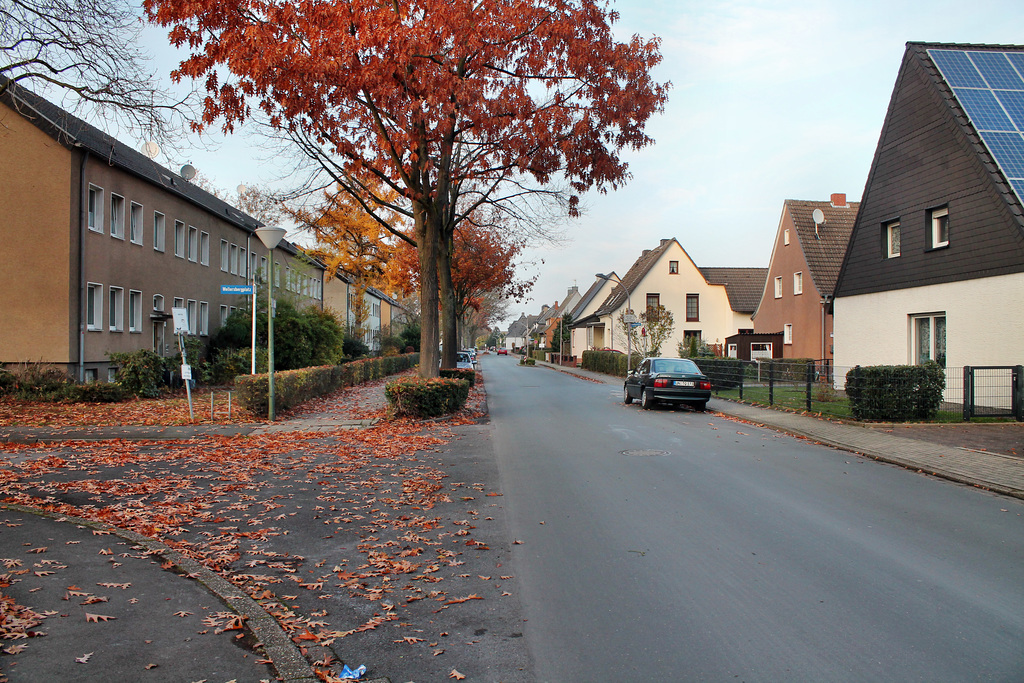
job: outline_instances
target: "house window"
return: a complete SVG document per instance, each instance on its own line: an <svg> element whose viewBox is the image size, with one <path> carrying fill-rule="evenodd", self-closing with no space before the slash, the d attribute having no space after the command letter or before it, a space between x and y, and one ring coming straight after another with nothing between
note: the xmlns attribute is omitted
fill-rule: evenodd
<svg viewBox="0 0 1024 683"><path fill-rule="evenodd" d="M197 328L197 301L193 300L188 300L187 305L187 317L189 334L196 334Z"/></svg>
<svg viewBox="0 0 1024 683"><path fill-rule="evenodd" d="M678 274L679 271L678 266L678 261L669 261L669 274Z"/></svg>
<svg viewBox="0 0 1024 683"><path fill-rule="evenodd" d="M784 240L784 246L788 246L790 243L790 231L789 229L785 229L783 234Z"/></svg>
<svg viewBox="0 0 1024 683"><path fill-rule="evenodd" d="M945 368L946 362L946 318L944 313L916 315L911 316L912 346L914 350L914 363L920 365L933 359Z"/></svg>
<svg viewBox="0 0 1024 683"><path fill-rule="evenodd" d="M113 367L107 368L107 383L114 383L116 380L117 369Z"/></svg>
<svg viewBox="0 0 1024 683"><path fill-rule="evenodd" d="M793 324L784 324L784 344L791 345L793 342Z"/></svg>
<svg viewBox="0 0 1024 683"><path fill-rule="evenodd" d="M255 280L258 263L257 255L251 251L250 253L249 275Z"/></svg>
<svg viewBox="0 0 1024 683"><path fill-rule="evenodd" d="M188 235L188 260L194 262L198 261L198 229L192 226L189 226Z"/></svg>
<svg viewBox="0 0 1024 683"><path fill-rule="evenodd" d="M86 317L87 329L94 331L102 331L102 294L103 288L101 284L90 283L87 285L86 306Z"/></svg>
<svg viewBox="0 0 1024 683"><path fill-rule="evenodd" d="M225 305L220 305L220 327L226 326L229 315L229 307Z"/></svg>
<svg viewBox="0 0 1024 683"><path fill-rule="evenodd" d="M125 201L122 196L111 194L111 201L110 224L110 235L115 238L124 239Z"/></svg>
<svg viewBox="0 0 1024 683"><path fill-rule="evenodd" d="M128 306L129 312L129 331L137 333L142 331L142 292L130 289Z"/></svg>
<svg viewBox="0 0 1024 683"><path fill-rule="evenodd" d="M200 261L201 265L207 266L209 265L210 251L210 237L208 232L200 232Z"/></svg>
<svg viewBox="0 0 1024 683"><path fill-rule="evenodd" d="M260 276L262 281L266 281L268 277L268 261L266 257L260 257Z"/></svg>
<svg viewBox="0 0 1024 683"><path fill-rule="evenodd" d="M153 242L154 250L162 252L165 251L165 217L162 213L154 212L153 229Z"/></svg>
<svg viewBox="0 0 1024 683"><path fill-rule="evenodd" d="M185 306L184 299L175 297L173 300L172 308L182 308Z"/></svg>
<svg viewBox="0 0 1024 683"><path fill-rule="evenodd" d="M893 221L883 225L883 238L885 246L886 258L892 258L901 256L901 234L899 221Z"/></svg>
<svg viewBox="0 0 1024 683"><path fill-rule="evenodd" d="M648 315L651 315L653 311L657 310L660 305L660 294L652 294L648 293L646 296L646 307Z"/></svg>
<svg viewBox="0 0 1024 683"><path fill-rule="evenodd" d="M88 199L88 228L93 231L103 233L103 214L102 210L103 204L103 189L90 185Z"/></svg>
<svg viewBox="0 0 1024 683"><path fill-rule="evenodd" d="M175 223L174 233L175 243L175 256L182 258L184 258L186 254L186 240L185 223L176 220Z"/></svg>
<svg viewBox="0 0 1024 683"><path fill-rule="evenodd" d="M209 306L208 302L199 302L199 334L205 336L209 334Z"/></svg>
<svg viewBox="0 0 1024 683"><path fill-rule="evenodd" d="M123 289L119 287L109 287L108 329L112 332L119 332L123 331Z"/></svg>
<svg viewBox="0 0 1024 683"><path fill-rule="evenodd" d="M130 230L129 235L131 243L143 245L143 206L132 201L130 205L130 218L129 216Z"/></svg>
<svg viewBox="0 0 1024 683"><path fill-rule="evenodd" d="M774 279L774 298L778 299L782 297L782 278L783 277L779 276Z"/></svg>
<svg viewBox="0 0 1024 683"><path fill-rule="evenodd" d="M246 275L246 269L248 260L247 253L245 249L240 247L239 254L238 275L244 278Z"/></svg>
<svg viewBox="0 0 1024 683"><path fill-rule="evenodd" d="M231 244L229 251L229 268L231 274L237 274L238 270L238 248L236 244Z"/></svg>
<svg viewBox="0 0 1024 683"><path fill-rule="evenodd" d="M699 321L699 294L686 294L686 321L689 322Z"/></svg>
<svg viewBox="0 0 1024 683"><path fill-rule="evenodd" d="M795 272L793 278L794 288L794 295L802 294L803 286L803 279L802 272Z"/></svg>
<svg viewBox="0 0 1024 683"><path fill-rule="evenodd" d="M152 304L153 310L159 312L163 312L164 306L164 297L158 294L153 296Z"/></svg>
<svg viewBox="0 0 1024 683"><path fill-rule="evenodd" d="M282 264L278 262L279 263L275 263L274 270L274 287L280 288L281 284L281 276Z"/></svg>
<svg viewBox="0 0 1024 683"><path fill-rule="evenodd" d="M84 372L84 381L87 383L94 383L98 381L98 370L95 368L87 368Z"/></svg>
<svg viewBox="0 0 1024 683"><path fill-rule="evenodd" d="M727 356L730 358L738 358L738 345L733 343L729 343L727 347Z"/></svg>
<svg viewBox="0 0 1024 683"><path fill-rule="evenodd" d="M945 247L949 245L948 221L948 207L943 207L929 211L930 217L931 241L931 248L937 248Z"/></svg>

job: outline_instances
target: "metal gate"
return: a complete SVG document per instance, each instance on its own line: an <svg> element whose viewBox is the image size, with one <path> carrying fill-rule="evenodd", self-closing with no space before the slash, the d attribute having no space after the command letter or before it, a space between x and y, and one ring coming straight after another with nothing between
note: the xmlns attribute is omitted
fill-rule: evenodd
<svg viewBox="0 0 1024 683"><path fill-rule="evenodd" d="M964 366L963 371L963 417L965 421L975 417L1012 417L1018 421L1024 421L1024 366Z"/></svg>

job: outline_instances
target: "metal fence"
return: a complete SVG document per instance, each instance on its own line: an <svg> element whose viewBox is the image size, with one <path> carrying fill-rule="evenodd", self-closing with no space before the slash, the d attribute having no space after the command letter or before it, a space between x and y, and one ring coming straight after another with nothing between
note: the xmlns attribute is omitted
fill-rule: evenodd
<svg viewBox="0 0 1024 683"><path fill-rule="evenodd" d="M773 359L746 361L735 359L715 359L711 362L695 359L712 381L714 394L721 397L784 407L843 418L854 418L850 399L846 391L846 379L851 367L834 366L830 361L792 361ZM977 417L998 417L1024 420L1024 369L1020 366L986 367L945 367L945 381L937 413L930 419L945 422L971 419ZM890 390L896 395L910 395L918 389L914 386L897 384Z"/></svg>

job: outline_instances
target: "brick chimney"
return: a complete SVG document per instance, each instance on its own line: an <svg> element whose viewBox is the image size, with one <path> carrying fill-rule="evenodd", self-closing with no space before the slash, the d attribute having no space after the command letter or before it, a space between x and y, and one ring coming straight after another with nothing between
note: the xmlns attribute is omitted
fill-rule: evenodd
<svg viewBox="0 0 1024 683"><path fill-rule="evenodd" d="M833 207L847 207L846 194L844 193L833 193L831 196L831 203Z"/></svg>

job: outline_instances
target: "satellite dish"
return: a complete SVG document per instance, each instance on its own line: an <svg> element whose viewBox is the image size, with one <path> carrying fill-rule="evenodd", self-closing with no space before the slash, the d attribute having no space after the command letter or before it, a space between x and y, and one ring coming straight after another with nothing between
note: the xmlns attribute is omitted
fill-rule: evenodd
<svg viewBox="0 0 1024 683"><path fill-rule="evenodd" d="M196 169L190 164L186 164L181 167L180 172L181 177L187 181L191 181L195 177L197 173Z"/></svg>
<svg viewBox="0 0 1024 683"><path fill-rule="evenodd" d="M813 221L817 225L823 224L825 221L823 210L819 209L815 209L812 214Z"/></svg>
<svg viewBox="0 0 1024 683"><path fill-rule="evenodd" d="M141 144L140 150L144 155L153 160L160 152L160 147L155 141L148 141Z"/></svg>
<svg viewBox="0 0 1024 683"><path fill-rule="evenodd" d="M237 194L240 195L244 194L248 189L246 185L242 184L239 184L236 189Z"/></svg>

